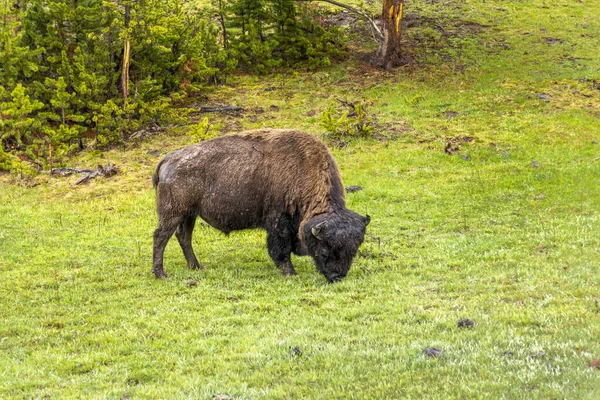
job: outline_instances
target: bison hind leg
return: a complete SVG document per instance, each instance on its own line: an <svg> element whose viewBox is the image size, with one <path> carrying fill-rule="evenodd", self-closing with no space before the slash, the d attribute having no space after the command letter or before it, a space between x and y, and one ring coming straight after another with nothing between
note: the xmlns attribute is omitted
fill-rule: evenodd
<svg viewBox="0 0 600 400"><path fill-rule="evenodd" d="M164 270L163 263L164 250L169 240L177 228L180 222L179 218L170 218L172 219L160 220L158 228L154 231L153 256L153 271L157 279L163 279L167 276Z"/></svg>
<svg viewBox="0 0 600 400"><path fill-rule="evenodd" d="M192 234L195 226L196 216L194 215L189 215L184 217L182 221L177 228L175 234L177 238L186 260L189 268L194 269L203 269L202 265L200 265L194 253L192 246Z"/></svg>

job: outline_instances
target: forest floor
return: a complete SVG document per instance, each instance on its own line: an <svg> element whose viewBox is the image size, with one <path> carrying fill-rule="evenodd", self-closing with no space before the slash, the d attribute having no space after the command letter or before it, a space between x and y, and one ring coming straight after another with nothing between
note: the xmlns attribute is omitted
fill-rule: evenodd
<svg viewBox="0 0 600 400"><path fill-rule="evenodd" d="M69 161L71 167L92 168L110 162L119 167L119 174L74 185L80 176L59 178L43 174L31 179L0 175L0 398L203 398L207 399L372 398L600 398L600 369L592 362L600 356L600 30L600 1L408 1L404 41L408 65L387 73L370 67L354 52L344 62L317 72L294 70L261 77L238 75L196 100L201 105L242 105L243 112L210 115L207 137L260 127L302 128L324 138L331 147L346 185L360 185L364 189L347 195L348 207L371 218L366 239L346 279L330 286L308 258L294 258L298 277L281 276L268 257L264 231L235 232L228 236L198 222L193 242L204 271L188 270L176 240L169 242L165 257L167 280L156 281L151 272L152 235L156 222L151 173L162 155L196 140L185 133L198 126L174 127L138 138L105 153L87 149ZM319 118L337 100L360 102L375 119L376 136L368 139L326 137Z"/></svg>

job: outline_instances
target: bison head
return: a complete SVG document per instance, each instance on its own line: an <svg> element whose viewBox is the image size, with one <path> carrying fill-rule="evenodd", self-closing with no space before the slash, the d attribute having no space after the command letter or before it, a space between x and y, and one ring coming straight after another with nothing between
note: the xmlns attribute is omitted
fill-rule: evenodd
<svg viewBox="0 0 600 400"><path fill-rule="evenodd" d="M304 234L305 244L309 254L315 261L317 268L326 278L331 283L341 280L347 275L354 257L364 238L366 227L370 220L369 216L364 217L348 209L341 212L328 213L319 215L313 218L305 225Z"/></svg>

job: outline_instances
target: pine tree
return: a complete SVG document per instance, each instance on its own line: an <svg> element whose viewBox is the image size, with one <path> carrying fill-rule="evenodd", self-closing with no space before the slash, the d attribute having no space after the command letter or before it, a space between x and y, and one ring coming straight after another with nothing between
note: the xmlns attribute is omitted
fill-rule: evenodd
<svg viewBox="0 0 600 400"><path fill-rule="evenodd" d="M22 45L22 30L20 29L19 13L19 9L15 8L15 2L7 0L2 0L0 8L0 84L7 90L12 90L21 78L29 78L39 70L36 58L41 51L33 51L27 46Z"/></svg>
<svg viewBox="0 0 600 400"><path fill-rule="evenodd" d="M0 133L0 139L3 141L8 141L12 142L14 146L21 146L25 140L31 137L31 132L37 130L42 126L39 120L36 116L37 112L43 108L44 104L39 101L30 98L24 86L18 83L11 93L11 101L0 103L0 112L4 117L3 129Z"/></svg>
<svg viewBox="0 0 600 400"><path fill-rule="evenodd" d="M315 68L324 65L329 65L331 57L341 57L344 53L343 49L344 45L343 38L339 31L333 30L328 32L315 22L315 14L311 9L298 4L293 0L235 0L229 6L220 8L220 13L226 13L225 21L223 30L227 32L228 41L231 45L229 51L232 56L240 61L241 65L261 73L269 71L280 66L292 66L300 62L308 62L308 68Z"/></svg>
<svg viewBox="0 0 600 400"><path fill-rule="evenodd" d="M202 90L211 82L220 82L237 64L261 72L307 60L310 68L327 64L330 57L340 53L339 41L321 28L307 8L299 7L291 0L217 0L217 11L221 33L214 19L214 11L195 1L165 0L38 0L16 1L0 0L0 140L2 144L1 168L15 161L14 154L31 162L53 158L89 146L101 146L124 141L129 133L147 124L164 124L185 114L172 107L179 101Z"/></svg>

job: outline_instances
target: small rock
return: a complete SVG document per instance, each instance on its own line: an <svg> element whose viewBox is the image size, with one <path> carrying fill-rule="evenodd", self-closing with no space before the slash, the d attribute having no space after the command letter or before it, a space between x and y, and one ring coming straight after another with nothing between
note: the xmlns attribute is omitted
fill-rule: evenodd
<svg viewBox="0 0 600 400"><path fill-rule="evenodd" d="M591 361L588 365L594 368L600 369L600 359L599 359Z"/></svg>
<svg viewBox="0 0 600 400"><path fill-rule="evenodd" d="M276 87L275 86L271 86L266 88L263 90L266 92L268 92L276 90Z"/></svg>
<svg viewBox="0 0 600 400"><path fill-rule="evenodd" d="M598 140L594 140L593 139L592 144L596 145L600 143L599 142Z"/></svg>
<svg viewBox="0 0 600 400"><path fill-rule="evenodd" d="M277 112L280 110L280 107L276 105L271 105L269 108L270 111Z"/></svg>
<svg viewBox="0 0 600 400"><path fill-rule="evenodd" d="M468 155L461 155L461 158L467 161L471 160L471 157Z"/></svg>
<svg viewBox="0 0 600 400"><path fill-rule="evenodd" d="M353 193L364 189L363 188L362 186L349 186L347 187L346 188L346 192L349 193Z"/></svg>
<svg viewBox="0 0 600 400"><path fill-rule="evenodd" d="M212 396L212 399L215 400L232 400L233 398L233 397L226 394L216 394Z"/></svg>
<svg viewBox="0 0 600 400"><path fill-rule="evenodd" d="M551 98L551 95L544 93L539 93L541 94L536 94L537 97L542 100L547 101Z"/></svg>
<svg viewBox="0 0 600 400"><path fill-rule="evenodd" d="M537 168L541 165L538 164L540 163L535 160L533 160L531 166L532 164L532 167Z"/></svg>
<svg viewBox="0 0 600 400"><path fill-rule="evenodd" d="M300 357L303 354L301 349L297 346L290 346L290 348L292 356L296 357Z"/></svg>
<svg viewBox="0 0 600 400"><path fill-rule="evenodd" d="M538 351L540 352L535 353L530 356L532 359L544 357L547 354L543 351Z"/></svg>
<svg viewBox="0 0 600 400"><path fill-rule="evenodd" d="M159 150L152 150L148 151L148 154L155 156L159 156L161 153L161 151Z"/></svg>
<svg viewBox="0 0 600 400"><path fill-rule="evenodd" d="M546 198L545 194L541 193L542 194L535 195L534 198L536 200L541 200L545 198Z"/></svg>
<svg viewBox="0 0 600 400"><path fill-rule="evenodd" d="M197 285L197 281L192 279L190 279L189 281L188 279L187 285L191 287L195 286Z"/></svg>
<svg viewBox="0 0 600 400"><path fill-rule="evenodd" d="M501 356L505 357L509 357L514 355L514 352L510 351L506 351L502 353Z"/></svg>
<svg viewBox="0 0 600 400"><path fill-rule="evenodd" d="M460 319L457 324L458 328L471 328L474 326L474 322L472 320L468 319Z"/></svg>
<svg viewBox="0 0 600 400"><path fill-rule="evenodd" d="M441 349L434 347L429 347L423 350L423 354L429 357L441 357L444 353L445 352Z"/></svg>

